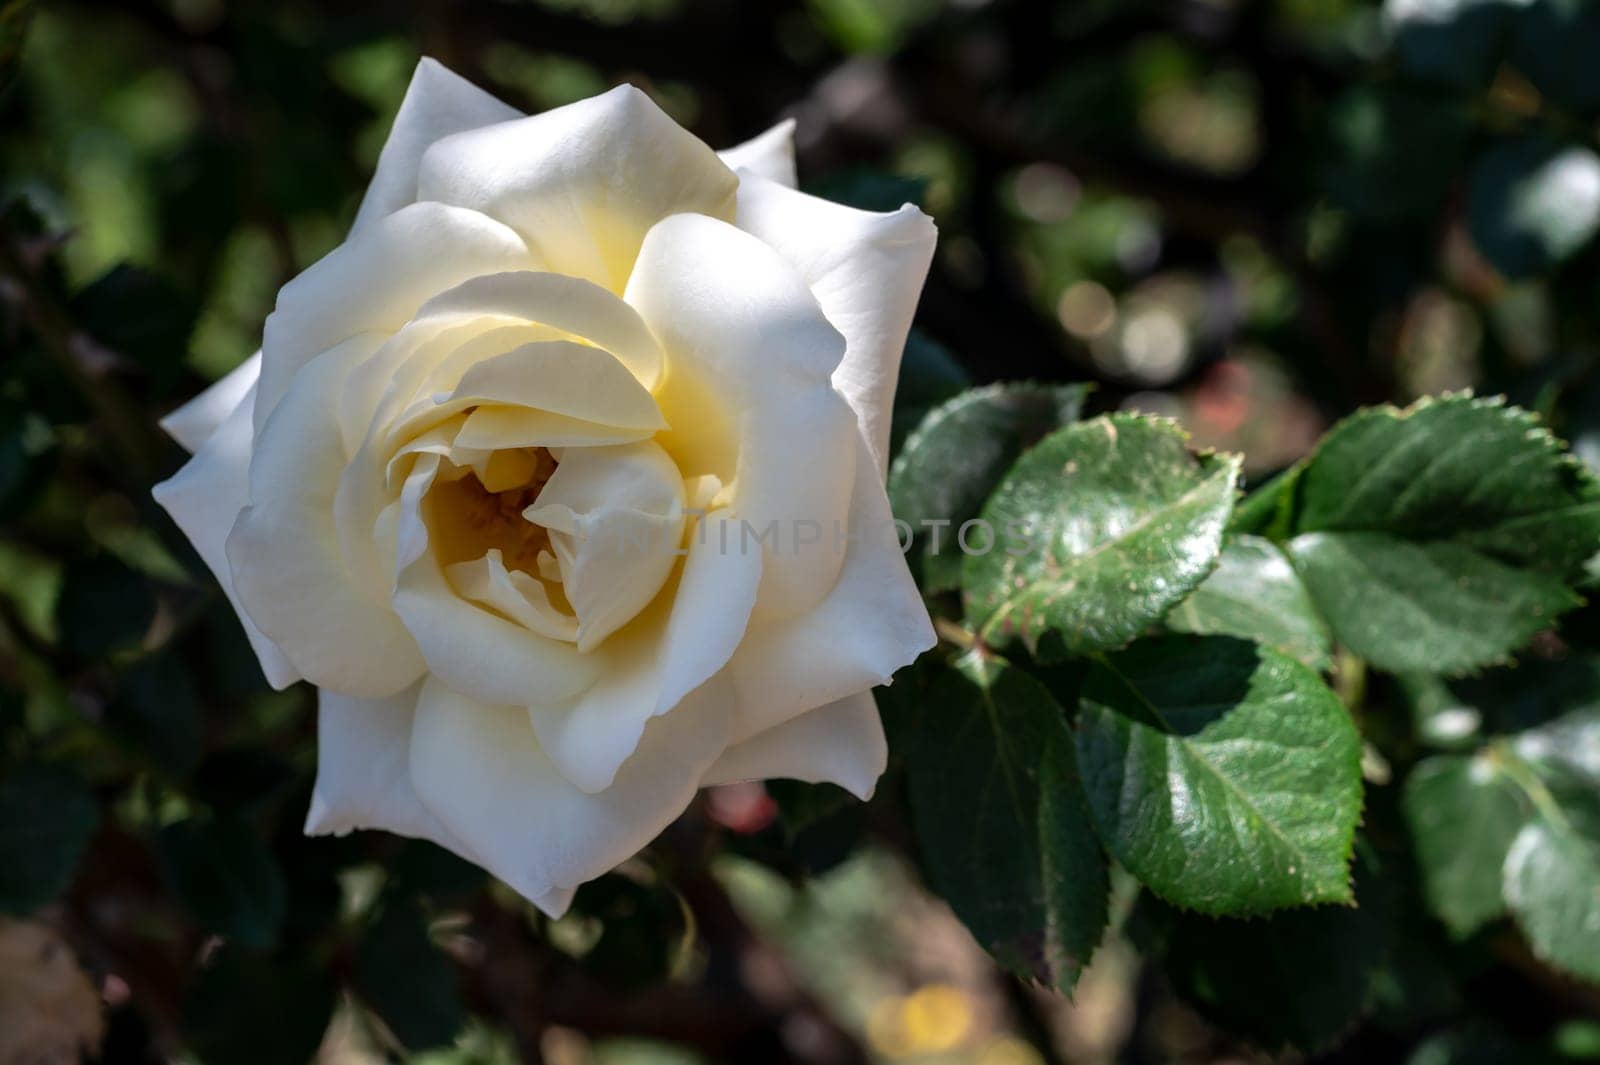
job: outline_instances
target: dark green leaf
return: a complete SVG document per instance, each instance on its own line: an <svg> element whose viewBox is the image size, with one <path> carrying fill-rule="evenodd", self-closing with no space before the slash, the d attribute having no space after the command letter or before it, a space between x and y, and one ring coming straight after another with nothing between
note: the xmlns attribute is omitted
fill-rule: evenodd
<svg viewBox="0 0 1600 1065"><path fill-rule="evenodd" d="M1431 909L1456 937L1465 937L1504 912L1501 872L1513 840L1533 812L1525 794L1505 773L1499 760L1488 753L1470 757L1449 755L1430 758L1417 765L1405 784L1404 809L1412 831L1424 891Z"/></svg>
<svg viewBox="0 0 1600 1065"><path fill-rule="evenodd" d="M275 943L285 916L285 887L282 873L270 851L248 822L229 815L210 820L187 820L163 828L158 835L158 848L166 875L178 897L200 925L245 947L264 948Z"/></svg>
<svg viewBox="0 0 1600 1065"><path fill-rule="evenodd" d="M1011 970L1069 992L1102 936L1107 921L1109 888L1104 861L1089 822L1062 708L1037 681L1000 659L971 655L938 680L926 703L907 764L914 822L930 880L984 947Z"/></svg>
<svg viewBox="0 0 1600 1065"><path fill-rule="evenodd" d="M355 977L360 994L406 1048L415 1051L449 1045L466 1020L454 971L429 934L426 918L413 901L391 898L374 924L364 933L357 959Z"/></svg>
<svg viewBox="0 0 1600 1065"><path fill-rule="evenodd" d="M959 586L963 557L956 536L964 523L978 516L993 487L1024 451L1058 428L1078 420L1087 390L1086 386L1049 386L1029 384L1002 384L969 391L933 410L910 435L892 467L889 482L890 499L896 517L910 524L923 570L923 587L931 592Z"/></svg>
<svg viewBox="0 0 1600 1065"><path fill-rule="evenodd" d="M1381 668L1395 672L1462 672L1503 658L1580 600L1568 587L1600 545L1600 484L1531 415L1495 400L1454 396L1420 402L1403 412L1389 407L1364 410L1335 427L1298 471L1288 553L1337 640Z"/></svg>
<svg viewBox="0 0 1600 1065"><path fill-rule="evenodd" d="M993 645L1019 637L1032 648L1046 631L1055 631L1067 651L1081 653L1118 647L1133 639L1191 593L1213 569L1232 506L1239 465L1237 457L1191 455L1182 432L1169 422L1119 413L1058 430L1015 464L983 509L983 518L995 532L994 549L964 559L963 582L968 620Z"/></svg>
<svg viewBox="0 0 1600 1065"><path fill-rule="evenodd" d="M1167 616L1167 626L1175 631L1236 636L1273 646L1319 671L1328 668L1330 639L1325 625L1295 571L1281 551L1269 541L1253 536L1239 536L1224 546L1216 568L1197 590Z"/></svg>
<svg viewBox="0 0 1600 1065"><path fill-rule="evenodd" d="M1590 241L1600 224L1600 157L1588 148L1563 144L1538 137L1529 137L1500 144L1478 160L1471 175L1468 203L1468 225L1474 243L1500 272L1511 278L1535 277L1568 258Z"/></svg>
<svg viewBox="0 0 1600 1065"><path fill-rule="evenodd" d="M1281 653L1233 638L1168 636L1141 641L1091 673L1080 699L1077 746L1089 802L1101 838L1113 857L1155 892L1179 906L1213 914L1252 914L1289 906L1350 900L1347 862L1362 801L1359 737L1341 703L1311 670Z"/></svg>
<svg viewBox="0 0 1600 1065"><path fill-rule="evenodd" d="M1287 547L1303 580L1342 643L1375 665L1393 671L1432 669L1455 674L1502 658L1551 624L1556 616L1580 602L1559 577L1513 568L1461 544L1444 541L1414 543L1384 533L1311 533L1293 539Z"/></svg>
<svg viewBox="0 0 1600 1065"><path fill-rule="evenodd" d="M100 821L100 810L92 794L78 781L61 770L37 765L27 765L9 770L0 781L0 912L21 915L30 913L66 889Z"/></svg>
<svg viewBox="0 0 1600 1065"><path fill-rule="evenodd" d="M1181 911L1145 893L1129 923L1136 942L1159 959L1178 993L1216 1024L1271 1049L1290 1045L1307 1051L1326 1046L1348 1029L1369 1005L1386 948L1390 904L1377 872L1358 865L1357 906L1290 909L1263 919L1216 919Z"/></svg>

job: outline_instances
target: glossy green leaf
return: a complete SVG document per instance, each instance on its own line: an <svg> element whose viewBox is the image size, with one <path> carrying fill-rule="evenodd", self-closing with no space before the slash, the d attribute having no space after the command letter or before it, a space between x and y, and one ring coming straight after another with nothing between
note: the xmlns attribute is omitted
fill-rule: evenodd
<svg viewBox="0 0 1600 1065"><path fill-rule="evenodd" d="M92 794L75 778L50 766L27 765L7 770L0 779L0 913L26 915L67 889L100 820L100 810Z"/></svg>
<svg viewBox="0 0 1600 1065"><path fill-rule="evenodd" d="M1507 142L1490 150L1473 167L1468 193L1467 220L1473 242L1500 272L1511 278L1535 277L1573 255L1592 239L1600 224L1600 156L1585 146L1566 145L1536 136Z"/></svg>
<svg viewBox="0 0 1600 1065"><path fill-rule="evenodd" d="M970 655L936 683L926 703L907 764L914 822L929 879L983 946L1011 970L1069 992L1100 939L1107 923L1109 886L1104 860L1091 828L1062 708L1037 681L999 658Z"/></svg>
<svg viewBox="0 0 1600 1065"><path fill-rule="evenodd" d="M1051 432L1078 419L1087 393L1087 386L1049 386L1022 383L993 385L964 393L934 409L908 437L891 470L888 489L895 517L911 525L922 570L922 586L931 592L959 586L963 553L957 539L963 523L978 517L991 490L1022 453ZM973 546L981 547L986 542L974 535Z"/></svg>
<svg viewBox="0 0 1600 1065"><path fill-rule="evenodd" d="M1364 410L1335 427L1298 471L1286 550L1337 640L1386 671L1462 672L1501 660L1579 601L1568 585L1600 546L1600 484L1530 414L1494 400L1459 395L1421 402L1403 411L1387 407Z"/></svg>
<svg viewBox="0 0 1600 1065"><path fill-rule="evenodd" d="M158 849L167 878L181 901L201 926L245 947L264 948L274 944L285 919L286 893L282 872L261 838L247 821L231 815L213 819L181 821L163 828L158 837Z"/></svg>
<svg viewBox="0 0 1600 1065"><path fill-rule="evenodd" d="M1027 453L1012 468L983 509L982 517L997 534L994 550L964 559L963 584L968 621L992 645L1018 638L1032 648L1046 632L1054 633L1068 652L1082 653L1119 647L1133 639L1196 589L1214 567L1233 502L1240 461L1235 456L1192 455L1181 430L1166 421L1119 413L1061 429Z"/></svg>
<svg viewBox="0 0 1600 1065"><path fill-rule="evenodd" d="M1320 671L1329 665L1330 641L1328 630L1289 561L1272 542L1255 536L1238 536L1224 546L1215 570L1190 597L1167 615L1168 628L1181 632L1238 636L1272 646Z"/></svg>
<svg viewBox="0 0 1600 1065"><path fill-rule="evenodd" d="M1506 774L1499 760L1488 753L1470 757L1447 755L1429 758L1414 768L1405 785L1404 811L1412 833L1424 892L1430 908L1456 937L1465 937L1504 912L1502 870L1512 842L1532 814L1532 807L1522 789Z"/></svg>
<svg viewBox="0 0 1600 1065"><path fill-rule="evenodd" d="M1228 637L1165 636L1139 642L1091 673L1081 696L1076 743L1089 803L1100 835L1111 855L1157 894L1179 906L1211 914L1253 914L1284 907L1351 899L1347 863L1362 802L1359 736L1339 700L1311 670L1280 652Z"/></svg>

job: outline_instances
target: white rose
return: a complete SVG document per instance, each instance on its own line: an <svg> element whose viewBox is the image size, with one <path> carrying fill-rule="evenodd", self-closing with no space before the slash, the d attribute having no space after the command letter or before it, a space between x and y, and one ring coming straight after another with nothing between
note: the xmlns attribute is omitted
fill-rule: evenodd
<svg viewBox="0 0 1600 1065"><path fill-rule="evenodd" d="M427 59L415 74L347 241L283 288L256 357L167 419L166 426L195 456L155 493L218 577L275 687L305 679L319 688L319 767L307 832L377 828L432 840L485 867L552 915L564 911L576 886L622 863L676 817L702 785L778 776L837 783L865 799L885 765L885 742L870 692L935 641L894 534L882 479L899 356L936 239L931 220L909 205L887 215L853 210L796 192L790 124L718 156L631 86L527 118Z"/></svg>

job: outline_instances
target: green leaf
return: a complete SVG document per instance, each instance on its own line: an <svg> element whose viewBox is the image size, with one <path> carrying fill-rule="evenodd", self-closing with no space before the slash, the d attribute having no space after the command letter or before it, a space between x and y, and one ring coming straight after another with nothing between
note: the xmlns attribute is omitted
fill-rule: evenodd
<svg viewBox="0 0 1600 1065"><path fill-rule="evenodd" d="M1490 150L1474 165L1469 186L1467 208L1468 228L1474 243L1501 273L1512 279L1539 276L1580 250L1600 227L1600 157L1588 148L1563 144L1540 137L1527 137L1504 143Z"/></svg>
<svg viewBox="0 0 1600 1065"><path fill-rule="evenodd" d="M1215 570L1190 597L1168 614L1167 627L1179 632L1230 635L1271 645L1317 670L1326 670L1330 661L1330 639L1327 628L1287 558L1272 542L1253 536L1239 536L1224 546Z"/></svg>
<svg viewBox="0 0 1600 1065"><path fill-rule="evenodd" d="M889 481L890 500L895 516L911 525L923 574L922 586L929 592L959 587L963 554L956 539L962 524L978 516L990 491L1021 454L1055 429L1078 420L1088 388L1084 385L1050 386L1023 383L994 385L963 393L933 410L907 439L891 470Z"/></svg>
<svg viewBox="0 0 1600 1065"><path fill-rule="evenodd" d="M8 771L0 783L0 912L25 916L66 890L99 823L101 813L93 795L77 779L53 767L26 765Z"/></svg>
<svg viewBox="0 0 1600 1065"><path fill-rule="evenodd" d="M1470 757L1450 755L1432 757L1420 763L1407 778L1402 805L1413 836L1424 892L1429 906L1455 937L1463 938L1506 911L1502 895L1502 870L1512 842L1534 811L1525 794L1494 756L1486 753Z"/></svg>
<svg viewBox="0 0 1600 1065"><path fill-rule="evenodd" d="M424 913L412 901L391 898L362 940L356 961L355 976L361 995L405 1047L413 1051L450 1045L466 1020L453 968L431 938Z"/></svg>
<svg viewBox="0 0 1600 1065"><path fill-rule="evenodd" d="M913 817L927 872L933 885L986 949L1009 969L1069 993L1100 939L1107 923L1109 887L1105 863L1091 826L1062 709L1036 680L1001 659L972 654L936 682L926 704L907 763Z"/></svg>
<svg viewBox="0 0 1600 1065"><path fill-rule="evenodd" d="M241 818L225 815L212 820L187 820L162 828L156 841L164 870L177 896L200 925L247 948L267 948L275 942L285 918L286 891L282 873L269 850L250 824Z"/></svg>
<svg viewBox="0 0 1600 1065"><path fill-rule="evenodd" d="M986 504L982 515L997 535L994 551L966 556L962 571L968 621L992 645L1020 636L1031 649L1044 633L1054 631L1068 652L1083 653L1123 646L1195 590L1214 566L1232 506L1239 467L1238 457L1190 454L1182 431L1167 421L1119 413L1061 429L1019 459Z"/></svg>
<svg viewBox="0 0 1600 1065"><path fill-rule="evenodd" d="M1179 906L1211 914L1253 914L1290 906L1351 900L1347 865L1362 801L1359 736L1339 700L1310 669L1277 651L1227 637L1167 636L1143 640L1097 667L1084 685L1078 718L1077 747L1090 806L1100 836L1113 857L1155 892Z"/></svg>
<svg viewBox="0 0 1600 1065"><path fill-rule="evenodd" d="M1135 942L1147 953L1159 959L1175 990L1215 1024L1272 1050L1287 1045L1310 1051L1329 1045L1350 1027L1369 1005L1388 944L1391 904L1379 874L1369 860L1357 863L1357 906L1290 909L1262 919L1215 918L1185 913L1146 893L1142 895L1129 923Z"/></svg>
<svg viewBox="0 0 1600 1065"><path fill-rule="evenodd" d="M1600 982L1600 841L1584 833L1567 817L1544 813L1523 827L1511 846L1504 868L1504 898L1535 955L1546 963L1592 981Z"/></svg>
<svg viewBox="0 0 1600 1065"><path fill-rule="evenodd" d="M1580 602L1559 577L1512 568L1465 546L1443 541L1419 544L1378 533L1328 533L1299 536L1287 546L1304 582L1340 640L1356 654L1383 669L1399 672L1432 668L1451 675L1499 660L1550 625L1556 616Z"/></svg>
<svg viewBox="0 0 1600 1065"><path fill-rule="evenodd" d="M1420 402L1403 411L1385 407L1362 411L1335 427L1298 471L1286 550L1337 640L1376 666L1392 672L1459 673L1501 660L1580 601L1568 586L1600 545L1600 485L1530 414L1493 400L1458 395Z"/></svg>

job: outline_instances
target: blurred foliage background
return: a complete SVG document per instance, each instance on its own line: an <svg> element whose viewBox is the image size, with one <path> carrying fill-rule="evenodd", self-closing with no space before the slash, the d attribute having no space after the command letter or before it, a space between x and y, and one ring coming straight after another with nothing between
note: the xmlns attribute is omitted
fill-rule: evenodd
<svg viewBox="0 0 1600 1065"><path fill-rule="evenodd" d="M252 353L278 287L341 240L417 57L427 53L527 111L555 107L628 79L713 145L726 146L793 115L806 188L866 208L918 201L940 224L940 246L903 371L897 438L930 406L969 384L1004 379L1096 382L1094 409L1134 408L1177 416L1201 445L1243 451L1252 481L1283 468L1355 405L1472 386L1541 411L1589 461L1600 461L1600 125L1600 5L1582 0L520 0L311 3L304 0L8 0L0 5L0 775L0 1013L0 1063L189 1061L211 1063L852 1061L1030 1063L1269 1060L1271 1054L1206 1023L1117 937L1095 960L1072 1005L1001 978L942 905L921 889L893 776L865 810L825 790L781 783L712 792L645 857L581 891L573 916L548 923L435 847L376 834L313 841L299 835L316 752L310 692L268 690L225 603L147 489L182 460L153 420ZM1385 955L1363 1014L1321 1061L1589 1060L1600 1051L1600 999L1576 986L1550 986L1482 943L1449 955L1397 947ZM1369 791L1369 828L1395 816L1382 786Z"/></svg>

